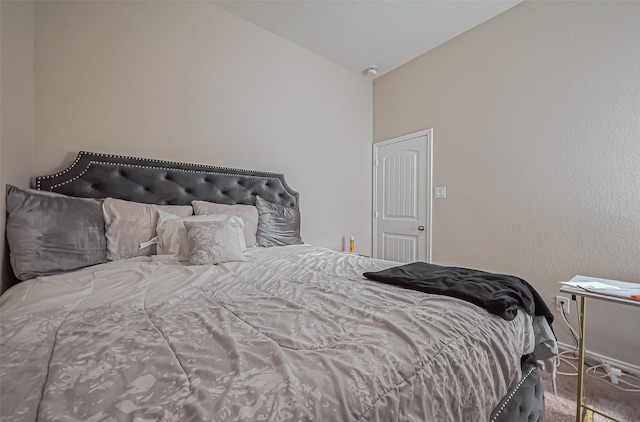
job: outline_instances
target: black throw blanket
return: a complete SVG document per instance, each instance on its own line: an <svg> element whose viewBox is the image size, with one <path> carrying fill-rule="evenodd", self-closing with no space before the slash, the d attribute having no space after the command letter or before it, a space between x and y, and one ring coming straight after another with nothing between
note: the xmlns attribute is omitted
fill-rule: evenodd
<svg viewBox="0 0 640 422"><path fill-rule="evenodd" d="M395 285L403 288L416 290L428 293L450 296L470 302L508 321L512 320L516 317L518 308L523 308L530 316L545 316L550 326L553 321L554 317L544 301L532 286L525 281L514 276L490 273L478 270L455 267L446 267L420 262L416 262L377 272L367 272L363 274L366 278L387 284Z"/></svg>

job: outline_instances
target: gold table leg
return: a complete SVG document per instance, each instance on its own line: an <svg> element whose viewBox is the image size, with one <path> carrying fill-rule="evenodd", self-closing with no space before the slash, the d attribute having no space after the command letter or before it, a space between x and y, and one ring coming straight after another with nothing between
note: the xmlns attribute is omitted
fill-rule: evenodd
<svg viewBox="0 0 640 422"><path fill-rule="evenodd" d="M584 390L584 371L585 349L585 311L586 299L584 296L580 296L580 316L579 339L578 371L576 409L576 422L582 422L582 417Z"/></svg>
<svg viewBox="0 0 640 422"><path fill-rule="evenodd" d="M586 405L584 415L583 422L593 422L594 411L593 410L592 406L588 405Z"/></svg>
<svg viewBox="0 0 640 422"><path fill-rule="evenodd" d="M619 420L600 411L595 409L591 406L587 406L584 399L585 353L585 327L586 315L585 311L586 307L586 296L580 296L579 325L579 343L577 391L576 406L576 422L592 422L595 413L615 422L620 422Z"/></svg>

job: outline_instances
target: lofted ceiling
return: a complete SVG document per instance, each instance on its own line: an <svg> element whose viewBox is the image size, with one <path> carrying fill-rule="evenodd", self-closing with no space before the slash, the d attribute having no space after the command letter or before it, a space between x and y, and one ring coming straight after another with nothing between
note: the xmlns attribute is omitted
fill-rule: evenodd
<svg viewBox="0 0 640 422"><path fill-rule="evenodd" d="M364 75L369 66L379 66L378 77L516 5L523 0L418 0L408 1L402 0L388 1L366 0L355 1L339 0L291 0L287 1L273 0L250 1L240 0L214 1L210 2L233 14L268 30L351 70Z"/></svg>

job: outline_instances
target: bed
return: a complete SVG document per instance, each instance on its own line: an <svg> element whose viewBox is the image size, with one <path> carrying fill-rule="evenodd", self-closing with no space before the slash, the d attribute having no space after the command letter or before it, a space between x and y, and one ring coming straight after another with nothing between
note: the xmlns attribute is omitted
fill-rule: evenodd
<svg viewBox="0 0 640 422"><path fill-rule="evenodd" d="M372 259L291 241L288 246L248 247L240 260L211 265L186 265L183 261L156 254L114 260L56 274L33 277L19 283L0 296L0 418L4 421L66 420L111 421L542 421L544 414L543 390L535 356L543 346L553 348L555 340L543 321L520 311L511 322L489 314L484 309L456 298L407 290L367 280L362 273L394 267L397 263ZM299 195L289 187L280 174L81 152L71 166L56 174L36 178L35 189L80 198L113 198L147 204L186 206L195 200L228 205L250 205L264 200L290 211L299 210Z"/></svg>

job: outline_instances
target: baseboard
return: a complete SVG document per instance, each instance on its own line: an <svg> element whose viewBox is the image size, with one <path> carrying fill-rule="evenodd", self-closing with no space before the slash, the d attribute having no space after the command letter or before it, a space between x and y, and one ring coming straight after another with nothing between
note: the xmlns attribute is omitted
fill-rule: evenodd
<svg viewBox="0 0 640 422"><path fill-rule="evenodd" d="M632 364L600 354L586 350L585 355L586 360L591 360L600 363L603 361L607 362L613 367L619 368L624 372L632 374L640 377L640 366ZM557 342L558 348L564 351L570 351L575 350L575 346L571 345L561 342Z"/></svg>

